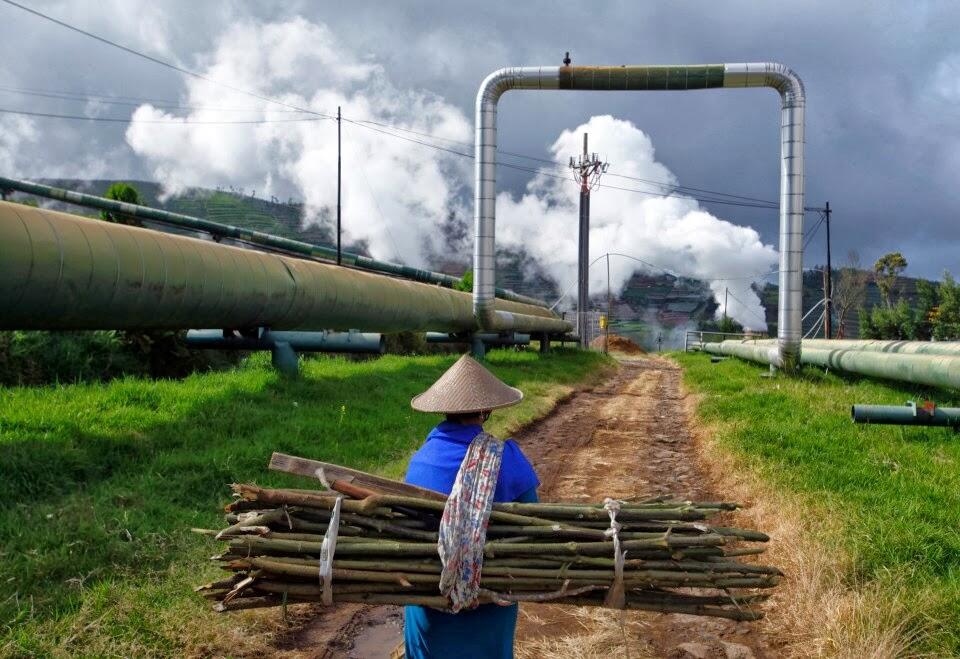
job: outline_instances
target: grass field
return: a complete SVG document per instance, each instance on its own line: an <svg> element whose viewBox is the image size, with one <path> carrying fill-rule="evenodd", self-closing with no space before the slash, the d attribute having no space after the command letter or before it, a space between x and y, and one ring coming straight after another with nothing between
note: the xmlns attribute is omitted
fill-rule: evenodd
<svg viewBox="0 0 960 659"><path fill-rule="evenodd" d="M408 400L431 383L456 356L390 357L360 362L321 358L304 362L304 377L296 382L280 379L261 355L234 371L196 375L181 381L120 380L102 384L0 389L0 528L0 656L177 656L257 646L241 629L257 628L262 615L216 616L189 589L217 574L206 559L216 546L189 531L190 527L217 527L223 522L218 510L229 498L229 482L252 481L269 485L308 486L304 480L265 471L271 451L279 450L397 476L437 417L412 412ZM502 435L549 410L575 383L599 372L609 363L602 355L560 350L544 358L532 352L495 351L489 357L490 367L507 382L524 390L527 397L521 405L495 414L489 428Z"/></svg>
<svg viewBox="0 0 960 659"><path fill-rule="evenodd" d="M793 495L812 513L813 527L825 552L836 549L850 557L840 578L847 589L876 593L874 605L896 612L898 633L908 653L940 657L960 656L960 435L946 429L854 425L848 416L853 403L902 404L907 400L931 399L946 407L960 404L957 394L807 370L799 378L760 378L767 368L732 359L713 365L705 354L680 354L676 359L684 366L687 387L700 394L699 415L715 432L718 444L775 490Z"/></svg>

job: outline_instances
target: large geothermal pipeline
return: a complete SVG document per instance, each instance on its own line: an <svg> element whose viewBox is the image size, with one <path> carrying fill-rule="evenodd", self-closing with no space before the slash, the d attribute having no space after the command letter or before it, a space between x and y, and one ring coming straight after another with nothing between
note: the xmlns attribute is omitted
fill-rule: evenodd
<svg viewBox="0 0 960 659"><path fill-rule="evenodd" d="M767 87L777 90L781 98L780 258L779 279L778 336L776 345L769 349L769 363L787 370L793 370L799 362L801 349L802 249L804 201L804 126L805 94L801 79L785 65L772 63L727 64L667 66L553 66L506 68L490 74L480 86L476 101L475 146L475 221L473 309L480 327L490 331L525 331L516 318L504 315L495 307L495 211L496 189L497 111L499 99L505 92L514 89L539 90L640 91Z"/></svg>
<svg viewBox="0 0 960 659"><path fill-rule="evenodd" d="M239 329L261 327L279 330L439 331L457 333L477 329L469 294L444 287L322 263L313 260L224 245L213 242L0 201L0 329L185 329L208 327ZM542 307L497 299L496 312L521 319L524 332L568 333L572 326Z"/></svg>
<svg viewBox="0 0 960 659"><path fill-rule="evenodd" d="M922 385L951 388L960 388L960 352L955 342L940 344L923 342L883 341L868 341L804 340L800 363L844 372ZM728 340L717 343L704 343L701 348L710 354L731 356L770 365L770 348L765 341L747 341Z"/></svg>
<svg viewBox="0 0 960 659"><path fill-rule="evenodd" d="M332 261L337 260L337 249L328 246L318 245L187 215L165 211L147 206L117 201L98 196L27 181L0 177L0 191L16 191L108 212L118 215L162 224L192 231L205 232L217 238L227 238L283 252ZM432 284L454 288L461 283L460 278L445 274L384 261L348 252L341 252L342 260L348 266ZM496 296L511 301L546 307L547 303L504 289L496 288Z"/></svg>

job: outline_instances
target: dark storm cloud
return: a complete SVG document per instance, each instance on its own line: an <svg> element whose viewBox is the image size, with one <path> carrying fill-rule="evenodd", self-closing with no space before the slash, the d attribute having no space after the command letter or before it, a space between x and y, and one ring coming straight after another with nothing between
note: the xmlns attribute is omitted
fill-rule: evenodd
<svg viewBox="0 0 960 659"><path fill-rule="evenodd" d="M559 64L565 49L581 64L732 62L773 60L786 63L801 75L807 86L807 200L813 206L829 199L834 209L834 254L857 248L867 263L884 251L903 248L914 274L937 275L944 268L960 272L960 258L950 246L960 239L960 204L955 173L960 162L960 122L955 104L960 100L960 49L955 38L960 17L957 3L829 2L721 2L605 3L588 7L578 3L353 2L347 3L139 3L115 1L37 3L38 8L119 41L192 67L202 66L215 36L229 23L242 17L276 21L298 14L327 24L348 47L382 64L395 86L431 90L472 116L475 87L488 72L503 65ZM501 104L502 143L505 148L541 156L560 130L583 123L592 115L608 113L631 121L651 136L659 158L687 185L776 200L778 193L778 100L770 90L721 90L695 93L626 94L549 93L508 95ZM0 85L68 90L177 99L185 89L178 75L42 22L18 10L0 4ZM17 159L17 175L146 176L148 170L124 142L122 127L37 120L40 139ZM776 212L706 205L716 215L757 228L767 242L777 243ZM77 105L0 94L0 107L32 107L55 111L77 111ZM504 172L506 184L517 189L525 182L518 173ZM817 262L819 236L806 259L809 266Z"/></svg>

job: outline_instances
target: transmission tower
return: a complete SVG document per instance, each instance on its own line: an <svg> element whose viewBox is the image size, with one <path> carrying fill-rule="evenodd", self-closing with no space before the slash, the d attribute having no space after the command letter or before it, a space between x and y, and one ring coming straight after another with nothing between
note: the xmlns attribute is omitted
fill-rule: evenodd
<svg viewBox="0 0 960 659"><path fill-rule="evenodd" d="M577 158L571 156L569 165L577 182L581 184L579 226L577 326L581 348L588 348L589 344L588 318L589 310L589 240L590 218L590 191L599 184L600 177L608 169L608 163L601 161L597 154L588 152L588 133L583 134L583 153Z"/></svg>

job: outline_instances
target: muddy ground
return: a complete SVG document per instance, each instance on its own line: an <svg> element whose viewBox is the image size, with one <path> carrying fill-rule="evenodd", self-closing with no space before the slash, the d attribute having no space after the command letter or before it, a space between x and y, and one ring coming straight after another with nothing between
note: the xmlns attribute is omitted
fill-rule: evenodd
<svg viewBox="0 0 960 659"><path fill-rule="evenodd" d="M697 448L681 383L681 369L667 359L652 356L624 358L615 374L601 385L575 393L541 421L534 423L515 437L533 463L541 479L540 498L545 501L601 501L604 497L625 498L670 494L685 498L707 500L718 499L706 477L698 468ZM518 657L618 656L714 659L745 659L777 656L775 639L768 638L755 623L740 623L675 614L620 613L594 610L589 613L561 606L533 605L522 607L516 641ZM362 659L387 657L402 638L400 610L395 607L373 607L354 605L321 610L299 631L278 641L277 656ZM596 628L601 626L609 629L601 635Z"/></svg>

